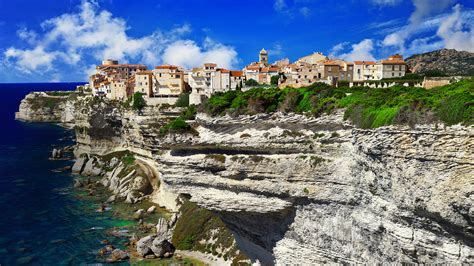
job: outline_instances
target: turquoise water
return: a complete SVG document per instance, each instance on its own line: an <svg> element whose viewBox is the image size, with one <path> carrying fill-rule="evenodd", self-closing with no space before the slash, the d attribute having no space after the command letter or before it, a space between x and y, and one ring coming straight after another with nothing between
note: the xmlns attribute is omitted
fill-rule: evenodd
<svg viewBox="0 0 474 266"><path fill-rule="evenodd" d="M0 138L0 265L30 264L37 265L70 265L97 263L96 254L98 249L104 246L101 241L106 239L119 246L125 241L106 234L112 227L130 224L128 221L114 217L109 213L100 213L94 212L101 200L80 196L73 188L73 177L69 171L56 173L51 170L72 165L71 161L48 161L52 148L74 144L74 133L52 124L26 123L14 121L14 112L18 110L19 102L28 91L47 90L67 90L75 88L76 84L0 84Z"/></svg>

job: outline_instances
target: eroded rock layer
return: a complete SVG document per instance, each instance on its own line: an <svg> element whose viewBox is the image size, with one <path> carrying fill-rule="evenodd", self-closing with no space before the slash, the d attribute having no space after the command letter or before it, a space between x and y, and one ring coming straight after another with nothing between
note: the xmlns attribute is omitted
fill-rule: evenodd
<svg viewBox="0 0 474 266"><path fill-rule="evenodd" d="M474 263L474 154L474 132L473 127L424 125L413 128L392 126L369 130L356 129L342 118L342 113L316 118L308 118L302 115L282 114L212 118L200 114L192 124L198 134L160 135L159 129L165 120L178 114L180 110L151 108L145 110L142 115L113 105L91 100L86 104L75 104L75 121L78 145L75 154L85 153L102 155L119 150L130 150L154 172L160 185L151 193L154 201L172 210L179 209L178 195L190 195L190 200L218 215L234 235L238 246L251 259L266 264L301 264L330 262L353 263L401 262L414 263Z"/></svg>

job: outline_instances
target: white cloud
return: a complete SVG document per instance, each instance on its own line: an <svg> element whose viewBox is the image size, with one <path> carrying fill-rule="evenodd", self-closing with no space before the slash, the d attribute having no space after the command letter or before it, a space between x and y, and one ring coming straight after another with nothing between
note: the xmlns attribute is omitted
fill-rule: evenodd
<svg viewBox="0 0 474 266"><path fill-rule="evenodd" d="M16 32L19 38L27 42L27 43L32 45L36 43L37 41L37 34L33 31L28 30L28 29L24 27L22 28L21 28Z"/></svg>
<svg viewBox="0 0 474 266"><path fill-rule="evenodd" d="M445 20L441 24L436 34L443 39L445 48L448 48L467 51L474 52L474 25L466 23L461 14L461 5L457 4L457 5L453 7L453 13Z"/></svg>
<svg viewBox="0 0 474 266"><path fill-rule="evenodd" d="M96 2L92 0L82 0L77 13L68 13L46 20L41 25L43 32L35 32L22 27L18 32L18 36L29 44L30 48L22 48L10 47L4 54L4 59L21 71L26 72L50 70L52 74L55 66L61 63L68 65L80 72L89 73L91 63L95 63L107 58L112 58L124 62L138 62L153 66L173 57L168 53L180 45L179 52L190 55L199 55L198 58L206 58L206 60L220 62L228 67L234 66L237 59L237 53L233 48L214 42L210 45L207 41L201 47L191 40L183 38L191 31L191 26L187 24L176 27L167 32L157 30L151 34L139 37L132 37L127 32L130 27L124 19L117 17L105 10L101 10ZM190 66L190 62L202 62L191 57L187 60L178 60L173 62L179 62ZM174 55L178 58L182 55Z"/></svg>
<svg viewBox="0 0 474 266"><path fill-rule="evenodd" d="M272 48L268 50L269 55L272 56L281 56L283 53L283 46L278 42L274 44Z"/></svg>
<svg viewBox="0 0 474 266"><path fill-rule="evenodd" d="M169 45L165 50L163 54L163 62L167 64L179 65L189 69L196 66L202 65L203 63L210 62L215 63L220 67L231 69L236 67L238 62L237 57L237 53L234 48L217 43L206 37L203 48L199 47L194 41L188 40L179 40Z"/></svg>
<svg viewBox="0 0 474 266"><path fill-rule="evenodd" d="M384 6L393 6L397 5L403 1L401 0L372 0L372 3L377 5Z"/></svg>
<svg viewBox="0 0 474 266"><path fill-rule="evenodd" d="M36 48L29 50L24 50L12 48L7 49L5 53L5 59L16 59L16 64L18 69L23 72L28 73L39 70L48 70L52 69L53 61L58 58L59 54L55 52L46 52L43 47L37 46Z"/></svg>
<svg viewBox="0 0 474 266"><path fill-rule="evenodd" d="M383 41L383 45L388 46L392 46L397 47L399 52L404 53L406 50L405 45L406 41L410 38L418 31L419 31L426 19L430 16L438 13L446 9L452 2L452 0L437 0L435 5L431 0L412 0L415 9L410 16L408 25L401 28L397 31L390 34L385 37Z"/></svg>
<svg viewBox="0 0 474 266"><path fill-rule="evenodd" d="M274 4L274 8L277 12L281 12L286 10L287 9L287 5L285 1L286 0L275 0Z"/></svg>
<svg viewBox="0 0 474 266"><path fill-rule="evenodd" d="M333 47L332 52L332 56L349 61L362 60L369 61L369 60L373 61L375 58L372 53L375 49L373 40L369 39L365 39L360 42L351 46L352 50L346 53L338 54L338 52L342 51L347 45L347 43L341 43Z"/></svg>
<svg viewBox="0 0 474 266"><path fill-rule="evenodd" d="M303 17L307 18L311 17L312 13L311 10L307 7L303 7L299 9L300 13Z"/></svg>
<svg viewBox="0 0 474 266"><path fill-rule="evenodd" d="M341 42L343 43L336 44L331 50L329 54L330 59L331 58L334 58L347 47L350 43L348 42Z"/></svg>
<svg viewBox="0 0 474 266"><path fill-rule="evenodd" d="M285 16L286 18L293 19L299 16L305 19L309 19L312 14L312 10L305 4L307 4L314 1L312 0L297 0L289 1L289 5L286 0L275 0L273 6L274 10L278 13Z"/></svg>

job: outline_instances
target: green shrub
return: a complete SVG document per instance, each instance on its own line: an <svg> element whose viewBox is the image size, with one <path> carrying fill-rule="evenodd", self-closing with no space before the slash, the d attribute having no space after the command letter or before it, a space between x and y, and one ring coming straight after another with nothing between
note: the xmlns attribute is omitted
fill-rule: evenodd
<svg viewBox="0 0 474 266"><path fill-rule="evenodd" d="M442 121L449 125L460 123L473 124L474 80L470 79L449 85L428 90L414 87L394 86L389 88L343 87L334 88L323 83L316 83L306 87L294 89L290 88L281 89L275 88L254 88L244 92L238 91L230 91L213 95L204 105L204 111L211 115L222 115L226 113L235 114L246 114L269 113L278 110L284 112L306 113L318 116L325 113L329 114L338 108L345 108L344 118L349 120L358 127L365 128L374 128L387 125L398 124L407 124L411 126L418 123L431 123L437 120ZM409 76L404 78L416 79L420 76Z"/></svg>
<svg viewBox="0 0 474 266"><path fill-rule="evenodd" d="M257 81L253 79L248 79L250 80L246 80L245 83L246 86L258 86L260 85Z"/></svg>
<svg viewBox="0 0 474 266"><path fill-rule="evenodd" d="M183 118L179 117L177 118L172 120L168 123L162 127L161 127L159 131L160 135L165 135L169 133L178 133L189 132L191 128L189 124L187 124L185 120Z"/></svg>
<svg viewBox="0 0 474 266"><path fill-rule="evenodd" d="M188 107L189 105L189 93L181 93L179 96L178 100L176 101L175 106L180 107Z"/></svg>
<svg viewBox="0 0 474 266"><path fill-rule="evenodd" d="M275 75L271 77L271 81L270 84L276 86L277 86L280 78L280 75Z"/></svg>
<svg viewBox="0 0 474 266"><path fill-rule="evenodd" d="M135 160L134 156L132 155L134 154L128 154L123 157L122 158L123 163L128 166L134 164Z"/></svg>
<svg viewBox="0 0 474 266"><path fill-rule="evenodd" d="M137 92L133 94L133 101L132 108L135 110L141 111L145 106L146 108L146 103L144 99L142 94L139 92Z"/></svg>

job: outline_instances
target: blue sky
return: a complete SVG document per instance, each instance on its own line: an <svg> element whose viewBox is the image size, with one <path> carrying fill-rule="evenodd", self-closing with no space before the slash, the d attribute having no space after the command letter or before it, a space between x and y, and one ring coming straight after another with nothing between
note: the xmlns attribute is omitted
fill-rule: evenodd
<svg viewBox="0 0 474 266"><path fill-rule="evenodd" d="M451 48L474 52L474 0L324 0L242 0L236 1L214 0L143 0L139 1L105 0L18 0L12 1L0 0L0 82L17 82L84 81L102 58L115 58L127 63L144 63L150 67L164 63L177 64L189 68L211 60L226 68L239 69L258 58L258 51L263 47L269 51L271 61L286 57L293 61L302 56L318 51L335 58L350 60L376 60L398 52L405 56L442 48Z"/></svg>

